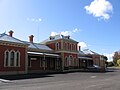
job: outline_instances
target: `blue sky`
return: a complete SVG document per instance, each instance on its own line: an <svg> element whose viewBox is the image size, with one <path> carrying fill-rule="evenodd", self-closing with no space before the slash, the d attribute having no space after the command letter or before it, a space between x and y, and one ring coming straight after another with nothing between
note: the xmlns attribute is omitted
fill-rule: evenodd
<svg viewBox="0 0 120 90"><path fill-rule="evenodd" d="M11 28L14 32L14 37L18 38L22 40L28 41L28 37L32 34L34 35L34 42L40 42L44 40L50 36L52 34L62 33L62 34L66 35L70 34L71 38L72 38L78 41L82 47L82 49L88 48L98 53L103 54L109 56L109 57L113 55L113 52L119 50L120 48L119 36L120 32L119 27L120 13L119 8L120 10L120 0L0 0L0 33L8 32Z"/></svg>

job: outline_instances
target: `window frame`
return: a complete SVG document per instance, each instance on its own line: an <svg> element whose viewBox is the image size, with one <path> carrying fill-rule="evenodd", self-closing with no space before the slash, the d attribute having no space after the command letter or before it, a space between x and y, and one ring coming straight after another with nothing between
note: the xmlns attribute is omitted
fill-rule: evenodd
<svg viewBox="0 0 120 90"><path fill-rule="evenodd" d="M4 53L4 67L9 67L10 65L10 53L7 49ZM8 53L8 65L6 65L6 53Z"/></svg>

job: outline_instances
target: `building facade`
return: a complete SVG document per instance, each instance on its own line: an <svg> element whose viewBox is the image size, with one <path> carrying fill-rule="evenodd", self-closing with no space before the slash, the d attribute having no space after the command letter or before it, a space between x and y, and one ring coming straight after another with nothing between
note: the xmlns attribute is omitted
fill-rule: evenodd
<svg viewBox="0 0 120 90"><path fill-rule="evenodd" d="M101 66L104 71L105 65L105 61L103 57L105 56L101 55L100 55L92 51L88 50L81 51L80 48L79 46L78 48L78 42L70 38L70 36L66 36L59 34L55 36L51 36L47 39L44 41L40 43L34 43L33 37L34 37L33 35L29 36L29 41L25 41L17 39L18 38L13 37L13 31L10 31L9 34L4 34L6 33L0 34L0 75L11 74L17 74L36 73L50 72L63 71L72 71L79 70L89 67L87 66L97 65Z"/></svg>
<svg viewBox="0 0 120 90"><path fill-rule="evenodd" d="M4 33L0 35L0 58L1 56L0 61L0 73L1 75L4 74L2 75L7 74L23 74L27 73L27 52L28 44L24 43L24 42L13 37L12 38L12 33L14 32L10 31L9 34L10 35L8 35Z"/></svg>

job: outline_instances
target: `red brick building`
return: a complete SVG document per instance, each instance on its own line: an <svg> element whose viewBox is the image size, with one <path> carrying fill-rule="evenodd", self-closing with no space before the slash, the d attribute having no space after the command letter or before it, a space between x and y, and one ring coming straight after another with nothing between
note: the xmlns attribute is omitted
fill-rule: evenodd
<svg viewBox="0 0 120 90"><path fill-rule="evenodd" d="M26 51L27 53L28 44L24 43L24 42L13 37L12 38L13 31L10 31L9 34L10 35L8 35L4 33L0 35L0 58L1 56L0 61L0 74L23 74L27 73L27 58Z"/></svg>
<svg viewBox="0 0 120 90"><path fill-rule="evenodd" d="M34 36L33 35L29 36L29 41L23 41L13 37L13 31L10 31L8 36L6 33L0 34L0 75L9 74L16 74L35 73L49 72L64 71L68 71L81 70L82 68L86 68L95 64L101 66L104 70L105 66L105 63L103 63L107 60L104 60L103 56L96 53L92 51L88 50L81 51L79 46L79 51L78 48L78 42L70 38L70 36L65 36L60 34L53 36L51 36L46 40L40 43L35 43L33 39Z"/></svg>
<svg viewBox="0 0 120 90"><path fill-rule="evenodd" d="M78 69L79 68L78 63L78 51L77 46L78 42L70 38L70 36L64 36L60 34L59 34L55 36L51 36L46 40L42 42L42 43L46 45L52 49L53 49L55 53L58 53L61 57L61 63L62 61L61 66L62 66L61 70L64 71L69 70L69 71L74 69Z"/></svg>

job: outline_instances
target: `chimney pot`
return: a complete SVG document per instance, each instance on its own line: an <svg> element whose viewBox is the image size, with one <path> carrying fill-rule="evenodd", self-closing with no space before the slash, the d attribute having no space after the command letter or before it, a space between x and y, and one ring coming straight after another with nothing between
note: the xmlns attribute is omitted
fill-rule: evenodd
<svg viewBox="0 0 120 90"><path fill-rule="evenodd" d="M33 37L35 36L31 35L29 37L29 41L32 42L33 42Z"/></svg>
<svg viewBox="0 0 120 90"><path fill-rule="evenodd" d="M9 32L9 36L11 36L12 37L14 32L11 30Z"/></svg>
<svg viewBox="0 0 120 90"><path fill-rule="evenodd" d="M79 51L81 51L81 46L79 46Z"/></svg>

